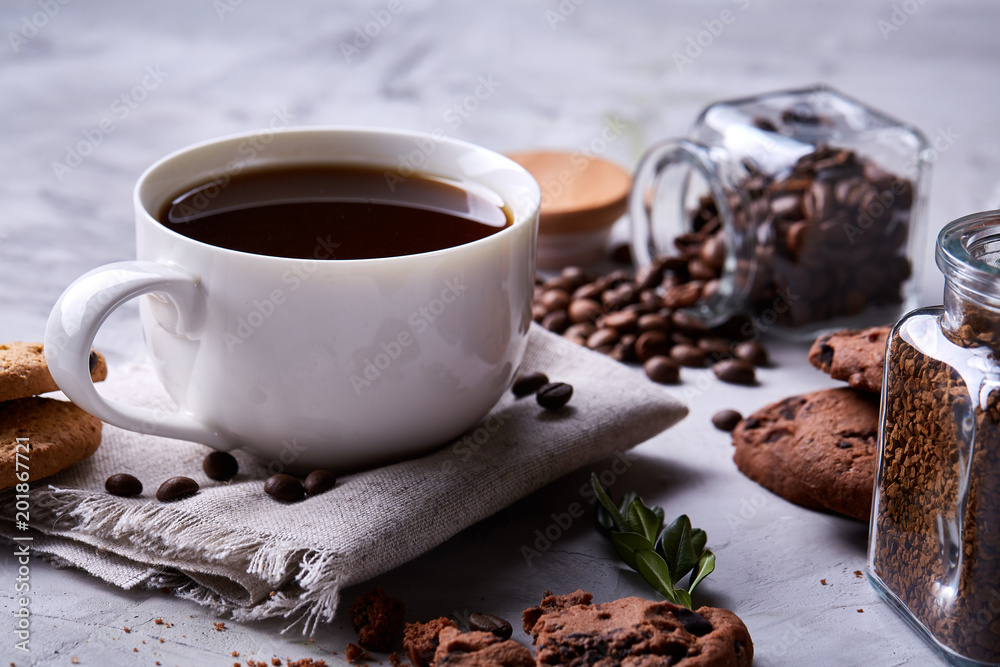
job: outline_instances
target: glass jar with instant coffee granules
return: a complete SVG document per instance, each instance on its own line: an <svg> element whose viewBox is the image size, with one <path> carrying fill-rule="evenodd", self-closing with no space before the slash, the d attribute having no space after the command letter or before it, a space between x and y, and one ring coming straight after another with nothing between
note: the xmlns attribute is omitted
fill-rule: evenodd
<svg viewBox="0 0 1000 667"><path fill-rule="evenodd" d="M884 382L876 484L868 554L868 573L875 589L936 646L950 663L964 665L1000 664L1000 210L966 216L944 227L937 240L936 261L945 278L944 305L914 310L896 324L889 339Z"/></svg>
<svg viewBox="0 0 1000 667"><path fill-rule="evenodd" d="M647 152L636 171L629 206L632 229L632 252L638 268L664 259L679 281L699 286L699 299L689 312L710 325L719 324L738 312L752 316L757 332L770 331L786 338L812 340L818 331L891 322L915 305L913 251L919 244L931 150L919 131L826 87L816 87L712 104L701 113L687 139L662 141Z"/></svg>

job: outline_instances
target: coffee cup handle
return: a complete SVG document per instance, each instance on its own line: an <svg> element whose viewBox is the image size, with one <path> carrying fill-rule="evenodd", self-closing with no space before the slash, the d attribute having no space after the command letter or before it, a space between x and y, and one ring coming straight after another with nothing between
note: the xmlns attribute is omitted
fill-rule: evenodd
<svg viewBox="0 0 1000 667"><path fill-rule="evenodd" d="M144 261L125 261L106 265L90 271L73 282L58 299L48 319L44 340L44 349L47 366L58 387L78 406L107 423L132 431L207 444L219 450L231 449L234 445L216 429L209 427L183 411L174 413L128 405L101 397L90 376L89 356L97 331L111 312L131 298L152 293L174 311L174 316L168 326L171 333L195 338L202 326L205 313L204 295L196 278L174 266Z"/></svg>

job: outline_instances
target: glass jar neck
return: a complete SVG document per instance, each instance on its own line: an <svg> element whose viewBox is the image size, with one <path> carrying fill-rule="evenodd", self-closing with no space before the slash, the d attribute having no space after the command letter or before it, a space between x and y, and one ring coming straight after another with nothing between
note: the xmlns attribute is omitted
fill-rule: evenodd
<svg viewBox="0 0 1000 667"><path fill-rule="evenodd" d="M1000 342L1000 211L991 211L963 217L947 225L938 236L936 251L936 261L945 278L943 328L955 337L967 342L976 341L996 348Z"/></svg>

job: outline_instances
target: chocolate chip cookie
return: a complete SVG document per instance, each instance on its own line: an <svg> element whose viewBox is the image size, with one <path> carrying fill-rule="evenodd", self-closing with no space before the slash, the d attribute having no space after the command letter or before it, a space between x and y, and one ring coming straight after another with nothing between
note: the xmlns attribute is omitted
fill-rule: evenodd
<svg viewBox="0 0 1000 667"><path fill-rule="evenodd" d="M0 344L0 401L5 401L33 396L44 393L59 390L47 367L42 343L18 342ZM92 349L90 357L90 370L93 381L103 381L107 376L107 367L104 357Z"/></svg>
<svg viewBox="0 0 1000 667"><path fill-rule="evenodd" d="M864 521L869 520L874 482L879 409L878 395L849 388L836 388L790 397L762 408L739 423L733 433L736 466L747 476L783 498L806 508L831 510Z"/></svg>
<svg viewBox="0 0 1000 667"><path fill-rule="evenodd" d="M457 628L447 627L442 629L438 637L438 644L432 664L436 667L535 667L535 661L528 649L514 640L503 640L489 632L475 631L462 633Z"/></svg>
<svg viewBox="0 0 1000 667"><path fill-rule="evenodd" d="M597 664L609 667L620 665L651 667L667 666L690 667L742 667L752 664L753 645L746 627L736 615L725 609L702 607L695 611L665 601L655 602L634 596L594 605L590 593L579 590L564 596L545 595L539 606L526 610L523 615L523 628L533 636L537 665L555 664L579 666Z"/></svg>
<svg viewBox="0 0 1000 667"><path fill-rule="evenodd" d="M832 378L845 381L853 388L876 393L881 393L886 343L891 327L882 326L859 330L845 330L828 333L821 336L811 346L808 357L813 366L829 374Z"/></svg>
<svg viewBox="0 0 1000 667"><path fill-rule="evenodd" d="M102 427L100 420L67 401L36 397L0 402L0 488L7 488L19 482L18 473L27 470L29 482L41 479L61 471L94 453L100 444Z"/></svg>
<svg viewBox="0 0 1000 667"><path fill-rule="evenodd" d="M446 628L452 628L457 629L457 624L445 616L425 622L405 623L403 642L403 646L412 664L416 667L427 667L433 662L435 653L439 644L439 635Z"/></svg>

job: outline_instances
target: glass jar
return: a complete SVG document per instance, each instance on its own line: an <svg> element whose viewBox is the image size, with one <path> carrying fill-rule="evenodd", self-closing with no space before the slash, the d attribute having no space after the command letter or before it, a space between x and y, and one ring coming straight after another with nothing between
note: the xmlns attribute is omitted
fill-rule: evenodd
<svg viewBox="0 0 1000 667"><path fill-rule="evenodd" d="M876 483L868 555L868 574L874 588L955 665L1000 664L1000 210L966 216L944 227L937 240L936 261L945 278L944 306L917 309L898 321L889 338L882 401Z"/></svg>
<svg viewBox="0 0 1000 667"><path fill-rule="evenodd" d="M648 150L636 172L629 205L632 228L632 251L638 270L657 261L702 283L702 296L691 312L712 327L737 314L751 315L757 331L770 331L786 338L810 341L820 330L890 323L915 305L913 249L919 246L931 152L921 132L828 88L816 87L712 104L700 114L688 139L664 141Z"/></svg>

